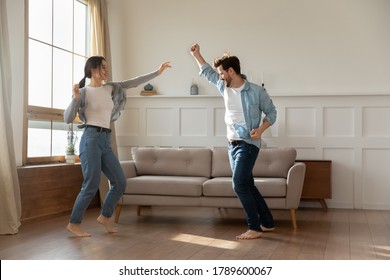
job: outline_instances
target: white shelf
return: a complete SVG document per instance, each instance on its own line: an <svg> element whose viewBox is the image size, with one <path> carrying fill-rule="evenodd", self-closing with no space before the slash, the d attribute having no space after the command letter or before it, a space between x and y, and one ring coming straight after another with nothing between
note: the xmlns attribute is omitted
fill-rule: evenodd
<svg viewBox="0 0 390 280"><path fill-rule="evenodd" d="M219 95L161 95L157 94L157 95L146 96L136 95L128 95L127 98L220 98L223 96Z"/></svg>

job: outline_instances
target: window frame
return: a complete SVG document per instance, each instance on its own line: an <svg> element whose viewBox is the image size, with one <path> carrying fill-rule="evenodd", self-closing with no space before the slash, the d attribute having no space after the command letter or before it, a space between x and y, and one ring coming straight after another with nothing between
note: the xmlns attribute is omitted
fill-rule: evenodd
<svg viewBox="0 0 390 280"><path fill-rule="evenodd" d="M25 75L26 79L25 94L24 111L23 134L23 150L22 161L23 165L42 164L65 163L65 147L64 150L64 155L32 157L28 157L28 140L29 120L50 122L52 126L54 122L64 122L64 109L45 107L33 105L29 105L29 92L28 88L29 82L29 50L30 40L50 46L53 52L53 48L69 52L72 56L72 77L74 77L74 57L76 56L87 59L90 51L90 35L88 3L87 0L73 0L85 5L86 5L86 23L85 21L86 30L85 34L86 44L85 56L76 52L74 44L75 32L75 22L73 18L72 23L72 50L70 51L57 46L53 42L54 34L52 30L52 38L50 44L30 37L29 30L29 0L25 0L25 36L26 48L25 52L26 56L25 65ZM81 121L77 116L73 123L81 123ZM51 78L53 81L53 71L54 67L51 67ZM54 86L52 86L51 92L51 96L53 96L53 90ZM53 66L53 54L52 56L51 65ZM71 95L71 87L68 94ZM79 161L79 157L77 155L77 161ZM52 137L51 142L52 143L54 139ZM52 17L52 25L54 21ZM73 10L73 17L75 11ZM53 3L56 0L52 0Z"/></svg>

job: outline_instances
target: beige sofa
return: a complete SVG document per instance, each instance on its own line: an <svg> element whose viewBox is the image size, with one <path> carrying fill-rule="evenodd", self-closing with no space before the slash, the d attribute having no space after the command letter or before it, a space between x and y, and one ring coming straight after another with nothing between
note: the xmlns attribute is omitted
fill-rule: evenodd
<svg viewBox="0 0 390 280"><path fill-rule="evenodd" d="M133 147L131 150L132 160L122 161L121 164L127 179L127 188L116 210L115 221L118 222L122 205L136 205L140 216L140 206L181 206L235 208L243 208L232 188L231 173L228 156L227 148L157 148ZM253 171L256 185L265 199L270 209L289 209L293 227L297 228L296 217L296 210L299 205L305 174L305 164L296 162L296 152L295 148L268 148L261 150Z"/></svg>

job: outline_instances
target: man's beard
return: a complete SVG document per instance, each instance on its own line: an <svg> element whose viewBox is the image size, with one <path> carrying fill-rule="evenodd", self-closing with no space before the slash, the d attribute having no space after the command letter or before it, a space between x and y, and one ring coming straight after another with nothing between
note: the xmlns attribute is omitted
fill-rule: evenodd
<svg viewBox="0 0 390 280"><path fill-rule="evenodd" d="M225 82L226 87L230 87L231 83L231 78L229 77L224 80Z"/></svg>

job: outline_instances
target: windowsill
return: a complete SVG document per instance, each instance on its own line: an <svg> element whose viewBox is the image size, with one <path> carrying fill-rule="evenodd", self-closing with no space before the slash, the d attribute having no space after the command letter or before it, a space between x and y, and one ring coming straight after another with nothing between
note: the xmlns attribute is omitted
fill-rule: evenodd
<svg viewBox="0 0 390 280"><path fill-rule="evenodd" d="M69 164L64 162L65 163L44 163L40 164L38 163L34 164L30 164L21 166L17 166L17 169L26 169L39 168L54 167L63 166L67 166L80 165L80 162L77 162L73 164Z"/></svg>

